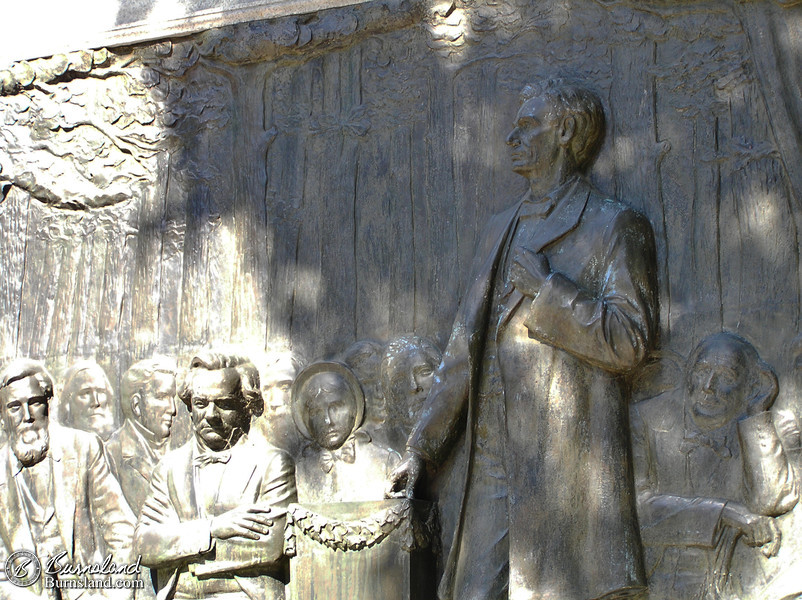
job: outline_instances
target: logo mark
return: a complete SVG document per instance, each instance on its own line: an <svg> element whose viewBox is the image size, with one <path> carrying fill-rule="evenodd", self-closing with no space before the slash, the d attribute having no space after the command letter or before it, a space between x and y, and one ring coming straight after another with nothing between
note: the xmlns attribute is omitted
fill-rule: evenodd
<svg viewBox="0 0 802 600"><path fill-rule="evenodd" d="M40 562L35 554L27 550L19 550L11 554L7 559L5 563L5 570L8 580L15 585L19 587L28 587L36 583L41 575L41 566Z"/></svg>

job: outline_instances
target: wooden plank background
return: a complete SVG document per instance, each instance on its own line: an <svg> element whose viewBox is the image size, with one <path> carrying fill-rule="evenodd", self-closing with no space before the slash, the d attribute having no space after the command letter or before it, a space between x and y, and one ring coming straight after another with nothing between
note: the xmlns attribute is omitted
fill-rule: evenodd
<svg viewBox="0 0 802 600"><path fill-rule="evenodd" d="M45 359L58 373L79 357L95 356L116 379L133 361L157 351L186 358L201 345L232 341L256 350L280 341L301 348L308 357L332 356L360 338L388 339L412 331L445 344L456 307L469 277L467 270L479 230L489 216L514 202L524 190L523 180L510 172L504 140L517 108L517 92L529 81L565 73L589 83L603 98L608 116L607 140L591 178L603 189L647 213L658 237L662 346L685 355L702 336L724 328L744 334L792 386L786 348L798 331L800 315L799 198L794 197L771 128L743 24L732 4L696 2L634 7L624 2L552 1L468 6L402 29L353 37L269 60L235 60L207 51L194 63L161 71L161 88L172 90L159 106L185 115L169 132L173 140L153 161L153 183L124 205L84 211L56 210L14 188L0 207L0 354Z"/></svg>

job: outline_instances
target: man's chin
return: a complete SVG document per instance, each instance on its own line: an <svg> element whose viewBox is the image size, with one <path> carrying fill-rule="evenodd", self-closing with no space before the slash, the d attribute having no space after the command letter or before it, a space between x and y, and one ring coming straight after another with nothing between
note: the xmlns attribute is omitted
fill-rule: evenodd
<svg viewBox="0 0 802 600"><path fill-rule="evenodd" d="M209 429L205 429L199 433L200 438L207 447L212 450L217 451L225 449L228 445L229 436L225 437L215 431Z"/></svg>
<svg viewBox="0 0 802 600"><path fill-rule="evenodd" d="M37 463L44 459L48 452L49 448L49 440L46 435L39 438L34 442L30 443L26 442L21 439L17 440L13 446L13 451L18 460L25 466L29 466Z"/></svg>

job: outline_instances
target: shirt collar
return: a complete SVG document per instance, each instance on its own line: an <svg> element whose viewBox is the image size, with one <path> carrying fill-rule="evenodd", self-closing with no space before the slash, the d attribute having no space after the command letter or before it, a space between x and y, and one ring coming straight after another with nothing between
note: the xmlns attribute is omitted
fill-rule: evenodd
<svg viewBox="0 0 802 600"><path fill-rule="evenodd" d="M157 452L165 446L169 441L169 437L164 439L160 445L155 442L155 436L137 421L133 419L127 419L133 434L139 444L148 448L152 455L156 456Z"/></svg>
<svg viewBox="0 0 802 600"><path fill-rule="evenodd" d="M572 195L575 188L582 178L579 174L574 174L561 184L543 196L538 198L533 196L531 190L527 191L523 199L523 203L540 204L550 203L555 207L563 203L564 200Z"/></svg>

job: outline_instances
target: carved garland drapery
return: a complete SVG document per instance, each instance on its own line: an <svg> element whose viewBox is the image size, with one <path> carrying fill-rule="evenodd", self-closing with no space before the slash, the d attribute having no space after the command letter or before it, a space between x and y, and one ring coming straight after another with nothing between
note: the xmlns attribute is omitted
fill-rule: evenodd
<svg viewBox="0 0 802 600"><path fill-rule="evenodd" d="M408 500L404 500L368 517L359 520L345 521L329 518L311 511L297 504L292 504L288 507L285 534L285 553L289 556L296 556L296 531L332 550L349 551L360 551L378 545L397 529L401 531L401 542L403 549L407 551L428 546L433 537L432 527L433 520L431 514L425 523L420 523L413 513L412 503Z"/></svg>

